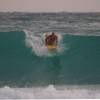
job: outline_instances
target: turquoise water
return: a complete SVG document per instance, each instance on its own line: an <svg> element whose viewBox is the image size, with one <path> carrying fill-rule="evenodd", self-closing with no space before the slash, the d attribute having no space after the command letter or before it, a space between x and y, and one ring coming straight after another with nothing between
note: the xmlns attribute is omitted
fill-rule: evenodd
<svg viewBox="0 0 100 100"><path fill-rule="evenodd" d="M100 69L100 36L89 36L73 35L64 34L66 35L59 34L62 36L61 44L62 44L68 49L64 49L60 55L58 51L56 54L51 56L44 55L46 56L40 56L35 53L34 48L32 51L32 48L27 46L26 43L26 37L25 32L21 31L13 31L11 32L0 32L0 85L3 86L7 85L10 86L33 86L37 85L37 86L53 84L58 85L66 85L71 84L75 85L82 84L82 85L87 84L100 84L100 73L99 75Z"/></svg>

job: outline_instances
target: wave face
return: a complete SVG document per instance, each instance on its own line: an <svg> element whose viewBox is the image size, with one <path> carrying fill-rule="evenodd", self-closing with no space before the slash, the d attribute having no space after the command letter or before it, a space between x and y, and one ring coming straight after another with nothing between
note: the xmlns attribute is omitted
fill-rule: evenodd
<svg viewBox="0 0 100 100"><path fill-rule="evenodd" d="M21 86L46 85L53 84L57 85L76 84L100 84L100 78L99 80L100 74L99 75L100 69L100 60L99 62L100 56L100 37L98 36L81 36L69 35L65 35L59 34L62 38L60 43L68 49L61 48L63 49L59 52L56 51L56 54L46 49L41 48L39 43L40 39L42 39L43 35L34 36L33 40L31 34L27 32L27 34L23 32L1 32L0 35L0 85L2 86L7 85L14 86ZM44 50L48 51L44 55ZM43 43L44 42L40 43L43 44Z"/></svg>

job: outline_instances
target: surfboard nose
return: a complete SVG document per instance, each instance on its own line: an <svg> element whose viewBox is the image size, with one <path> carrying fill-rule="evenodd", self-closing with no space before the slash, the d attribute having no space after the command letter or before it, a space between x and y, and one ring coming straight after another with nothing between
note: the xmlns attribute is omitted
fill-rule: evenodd
<svg viewBox="0 0 100 100"><path fill-rule="evenodd" d="M48 45L47 48L50 49L57 49L58 46L54 45Z"/></svg>

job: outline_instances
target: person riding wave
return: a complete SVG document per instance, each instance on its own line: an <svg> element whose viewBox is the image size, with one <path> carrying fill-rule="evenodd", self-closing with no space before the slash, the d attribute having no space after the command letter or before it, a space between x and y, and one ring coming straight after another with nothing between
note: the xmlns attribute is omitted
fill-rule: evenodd
<svg viewBox="0 0 100 100"><path fill-rule="evenodd" d="M58 37L53 31L51 35L46 35L45 41L45 45L48 46L48 45L51 46L57 46L58 44Z"/></svg>

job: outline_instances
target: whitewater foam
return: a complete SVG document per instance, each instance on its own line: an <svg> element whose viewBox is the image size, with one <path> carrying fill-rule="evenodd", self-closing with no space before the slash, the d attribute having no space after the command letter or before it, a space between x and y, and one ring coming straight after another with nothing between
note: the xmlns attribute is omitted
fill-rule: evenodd
<svg viewBox="0 0 100 100"><path fill-rule="evenodd" d="M80 99L78 98L83 99L83 98L86 99L84 98L91 99L89 98L93 99L96 98L96 99L100 98L100 86L98 85L87 85L81 86L75 85L77 86L73 85L75 86L58 86L50 85L46 87L40 87L24 88L11 88L7 86L6 86L2 88L0 88L0 99Z"/></svg>
<svg viewBox="0 0 100 100"><path fill-rule="evenodd" d="M58 41L59 39L58 44L59 46L56 52L51 53L47 48L45 45L44 40L45 40L44 37L45 39L45 34L40 34L42 33L38 34L34 34L34 33L30 31L24 30L26 36L25 43L26 41L26 46L32 48L32 52L33 52L38 56L45 56L50 57L54 56L58 54L60 54L64 51L64 47L62 43L61 44L62 38L62 37L59 33L58 36ZM52 34L50 33L49 33L47 34Z"/></svg>

